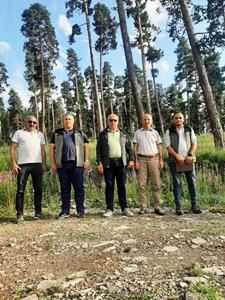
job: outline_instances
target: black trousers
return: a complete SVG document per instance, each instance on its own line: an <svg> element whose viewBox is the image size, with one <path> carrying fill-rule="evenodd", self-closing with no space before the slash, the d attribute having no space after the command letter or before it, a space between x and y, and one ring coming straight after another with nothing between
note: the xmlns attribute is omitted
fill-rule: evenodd
<svg viewBox="0 0 225 300"><path fill-rule="evenodd" d="M22 164L18 166L22 169L19 172L17 179L17 184L16 205L16 210L18 215L23 214L24 206L24 194L28 178L29 174L30 176L31 174L34 191L34 199L35 213L41 213L42 209L41 207L42 197L42 179L43 171L42 164L40 163L33 163L29 164Z"/></svg>
<svg viewBox="0 0 225 300"><path fill-rule="evenodd" d="M108 209L113 211L114 207L114 194L115 178L116 180L117 186L117 190L119 202L121 209L122 210L123 210L127 207L126 194L126 190L125 186L126 180L126 168L123 166L111 166L108 168L104 168L104 177L106 185L105 192L107 210Z"/></svg>

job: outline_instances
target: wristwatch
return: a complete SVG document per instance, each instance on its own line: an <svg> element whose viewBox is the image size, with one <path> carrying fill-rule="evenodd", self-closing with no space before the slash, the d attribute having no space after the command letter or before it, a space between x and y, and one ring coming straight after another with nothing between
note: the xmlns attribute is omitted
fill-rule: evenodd
<svg viewBox="0 0 225 300"><path fill-rule="evenodd" d="M188 156L192 157L193 155L190 153L188 153Z"/></svg>
<svg viewBox="0 0 225 300"><path fill-rule="evenodd" d="M90 161L89 160L85 160L85 162L89 163Z"/></svg>

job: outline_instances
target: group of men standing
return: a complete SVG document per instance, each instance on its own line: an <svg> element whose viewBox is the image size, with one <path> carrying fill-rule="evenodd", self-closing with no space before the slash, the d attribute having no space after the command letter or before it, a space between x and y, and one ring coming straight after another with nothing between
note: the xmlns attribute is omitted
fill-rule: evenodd
<svg viewBox="0 0 225 300"><path fill-rule="evenodd" d="M99 135L96 148L96 157L98 172L104 175L105 185L106 211L103 217L112 217L114 209L114 189L116 180L119 203L123 215L129 217L134 215L128 208L126 196L126 180L127 168L136 168L138 175L138 190L140 206L139 214L147 214L148 204L146 193L146 186L150 178L152 193L152 202L155 214L162 215L166 213L161 209L160 188L160 171L164 168L162 142L159 133L152 128L152 116L146 113L141 117L142 128L135 132L133 142L133 151L129 137L119 129L119 117L115 114L110 114L107 118L107 127ZM74 129L74 117L67 113L64 117L64 126L53 133L50 144L50 158L52 171L57 172L60 184L62 206L58 219L64 219L70 216L71 185L74 189L77 217L82 218L85 213L84 201L85 197L83 181L84 171L89 168L89 142L86 135L82 131ZM17 178L16 210L18 223L23 221L24 192L29 174L31 175L34 189L34 196L35 218L39 220L42 216L41 202L42 198L42 175L45 168L45 152L44 148L45 142L43 134L37 130L37 119L33 116L29 116L24 129L16 131L13 137L10 152L10 157L12 164L12 169ZM187 181L191 200L191 212L196 213L202 213L197 204L196 185L194 165L196 146L196 137L192 128L184 125L184 115L177 111L172 118L172 126L166 131L165 140L166 148L169 154L169 167L172 175L174 195L177 215L183 215L181 203L181 174L184 173ZM16 162L16 150L18 146L18 157Z"/></svg>

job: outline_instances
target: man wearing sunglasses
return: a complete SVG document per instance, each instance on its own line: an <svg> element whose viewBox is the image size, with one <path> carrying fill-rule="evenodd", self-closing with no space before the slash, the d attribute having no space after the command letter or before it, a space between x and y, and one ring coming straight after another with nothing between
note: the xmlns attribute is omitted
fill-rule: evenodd
<svg viewBox="0 0 225 300"><path fill-rule="evenodd" d="M13 173L17 176L17 186L16 203L17 219L17 223L23 223L24 203L24 194L27 182L29 176L31 174L34 192L35 219L40 219L42 215L42 178L43 170L45 167L45 147L44 149L45 141L44 136L41 132L36 129L37 125L37 119L32 115L27 118L25 129L17 130L13 136L11 145L10 150L10 158L12 165L12 169ZM18 148L17 163L16 160L16 154Z"/></svg>
<svg viewBox="0 0 225 300"><path fill-rule="evenodd" d="M106 204L106 211L103 216L106 217L110 217L113 215L114 205L114 190L115 180L116 178L119 202L122 212L122 214L128 217L133 216L133 213L127 208L126 193L125 183L126 181L126 165L130 168L134 166L132 149L126 135L121 132L118 127L118 116L114 114L110 114L107 118L107 127L100 134L97 143L96 152L98 167L98 172L104 175L106 186L105 190Z"/></svg>

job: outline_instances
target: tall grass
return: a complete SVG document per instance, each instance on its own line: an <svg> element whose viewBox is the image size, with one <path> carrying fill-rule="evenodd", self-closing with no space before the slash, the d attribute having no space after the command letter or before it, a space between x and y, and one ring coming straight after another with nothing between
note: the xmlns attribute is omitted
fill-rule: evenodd
<svg viewBox="0 0 225 300"><path fill-rule="evenodd" d="M224 170L221 170L220 164L225 162L225 151L216 152L213 144L213 140L211 135L198 136L198 154L200 163L197 166L197 183L199 203L203 208L218 207L225 206L225 195ZM0 214L5 214L7 210L14 211L16 188L16 178L12 176L10 171L9 150L9 146L2 146L0 149ZM90 150L91 170L85 174L86 207L105 208L104 182L102 176L97 173L97 168L95 160L95 145L92 140L90 143ZM57 174L53 174L50 170L50 165L47 146L47 169L44 173L43 180L43 206L50 209L58 209L60 201L60 189ZM167 207L174 209L174 202L170 175L167 168L161 174L161 191L162 199ZM128 205L132 207L136 207L139 205L136 172L129 172L126 186L127 192ZM30 209L33 205L33 190L31 180L29 180L27 186L25 194L25 207ZM190 202L187 188L187 184L183 182L183 187L182 191L183 195L183 204L184 208L190 208ZM149 186L147 191L149 202L151 198L151 189ZM119 202L115 194L115 203Z"/></svg>

